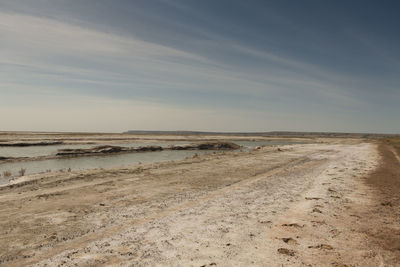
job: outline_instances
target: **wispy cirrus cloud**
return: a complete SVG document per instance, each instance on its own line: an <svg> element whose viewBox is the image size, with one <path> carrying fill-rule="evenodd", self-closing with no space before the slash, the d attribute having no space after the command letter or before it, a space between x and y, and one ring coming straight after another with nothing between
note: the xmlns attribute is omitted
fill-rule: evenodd
<svg viewBox="0 0 400 267"><path fill-rule="evenodd" d="M211 60L202 56L158 44L146 42L133 37L126 37L99 31L44 18L12 13L2 13L0 17L0 29L6 41L2 45L2 56L0 62L4 69L14 73L10 78L17 78L8 82L8 86L13 82L18 86L18 72L25 77L29 75L36 76L37 80L46 81L60 88L60 83L69 82L120 87L121 95L126 90L133 90L140 88L159 90L163 88L172 88L186 91L197 90L201 92L211 89L225 92L240 93L245 89L247 94L262 94L269 93L273 94L294 86L305 88L320 88L327 85L321 83L319 79L310 80L309 75L317 75L318 71L315 67L290 59L246 47L235 45L230 41L213 40L218 45L252 57L262 58L266 64L273 64L291 68L292 75L287 71L276 71L256 73ZM292 74L297 71L297 75Z"/></svg>

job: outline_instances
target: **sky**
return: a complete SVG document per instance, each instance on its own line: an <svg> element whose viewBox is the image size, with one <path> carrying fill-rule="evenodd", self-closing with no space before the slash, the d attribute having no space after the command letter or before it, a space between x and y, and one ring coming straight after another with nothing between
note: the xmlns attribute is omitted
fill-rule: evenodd
<svg viewBox="0 0 400 267"><path fill-rule="evenodd" d="M311 0L296 1L238 0L38 0L0 0L0 130L35 131L122 132L128 130L186 130L209 131L314 131L400 133L400 1L336 0L327 1Z"/></svg>

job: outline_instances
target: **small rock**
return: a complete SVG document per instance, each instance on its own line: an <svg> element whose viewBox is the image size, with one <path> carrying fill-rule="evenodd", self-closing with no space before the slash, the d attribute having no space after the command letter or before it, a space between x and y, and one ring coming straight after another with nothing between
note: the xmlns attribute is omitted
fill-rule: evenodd
<svg viewBox="0 0 400 267"><path fill-rule="evenodd" d="M388 206L392 207L392 203L389 201L385 201L380 204L383 206Z"/></svg>
<svg viewBox="0 0 400 267"><path fill-rule="evenodd" d="M316 197L305 197L306 200L319 200L322 198Z"/></svg>
<svg viewBox="0 0 400 267"><path fill-rule="evenodd" d="M276 251L278 251L278 253L290 256L294 256L295 255L295 251L285 248L280 248Z"/></svg>
<svg viewBox="0 0 400 267"><path fill-rule="evenodd" d="M332 265L334 267L355 267L355 265L351 264L352 265L342 264L344 263L333 262Z"/></svg>
<svg viewBox="0 0 400 267"><path fill-rule="evenodd" d="M282 238L282 241L288 244L298 244L298 243L295 239L288 237L290 238Z"/></svg>
<svg viewBox="0 0 400 267"><path fill-rule="evenodd" d="M322 211L320 209L316 208L314 208L312 212L322 213Z"/></svg>
<svg viewBox="0 0 400 267"><path fill-rule="evenodd" d="M333 248L333 247L327 244L318 244L320 245L312 246L308 246L308 248L323 249L328 250L332 250Z"/></svg>
<svg viewBox="0 0 400 267"><path fill-rule="evenodd" d="M305 226L302 226L296 223L291 223L289 224L282 224L282 226L291 227L301 228Z"/></svg>

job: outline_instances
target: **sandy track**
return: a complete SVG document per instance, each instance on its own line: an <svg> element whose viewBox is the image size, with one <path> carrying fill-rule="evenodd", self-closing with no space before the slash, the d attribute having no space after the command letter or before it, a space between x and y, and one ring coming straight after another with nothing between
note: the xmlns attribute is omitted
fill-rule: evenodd
<svg viewBox="0 0 400 267"><path fill-rule="evenodd" d="M379 158L374 144L337 144L333 145L304 145L286 146L282 152L270 147L258 151L205 156L176 163L167 163L120 169L87 171L79 173L63 173L42 175L29 182L0 190L0 260L5 265L35 264L39 266L64 264L69 265L179 265L186 266L219 265L223 266L240 265L276 266L287 265L334 265L349 264L375 266L384 263L379 250L361 245L366 236L352 229L359 219L353 211L376 201L372 191L361 179L376 168Z"/></svg>

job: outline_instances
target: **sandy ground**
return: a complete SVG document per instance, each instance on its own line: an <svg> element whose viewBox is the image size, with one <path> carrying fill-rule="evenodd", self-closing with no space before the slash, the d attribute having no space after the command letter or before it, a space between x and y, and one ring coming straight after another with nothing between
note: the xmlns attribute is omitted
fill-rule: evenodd
<svg viewBox="0 0 400 267"><path fill-rule="evenodd" d="M398 178L398 162L392 151L373 144L352 141L340 144L314 144L285 146L280 149L270 147L250 152L231 152L172 162L120 169L94 170L81 172L40 174L15 184L0 188L0 264L7 266L31 265L36 266L99 266L103 265L124 266L339 266L400 266L400 237L398 195L388 191L393 180ZM384 164L390 164L392 179L383 185L378 177L386 175L389 168ZM389 242L387 236L393 237Z"/></svg>

